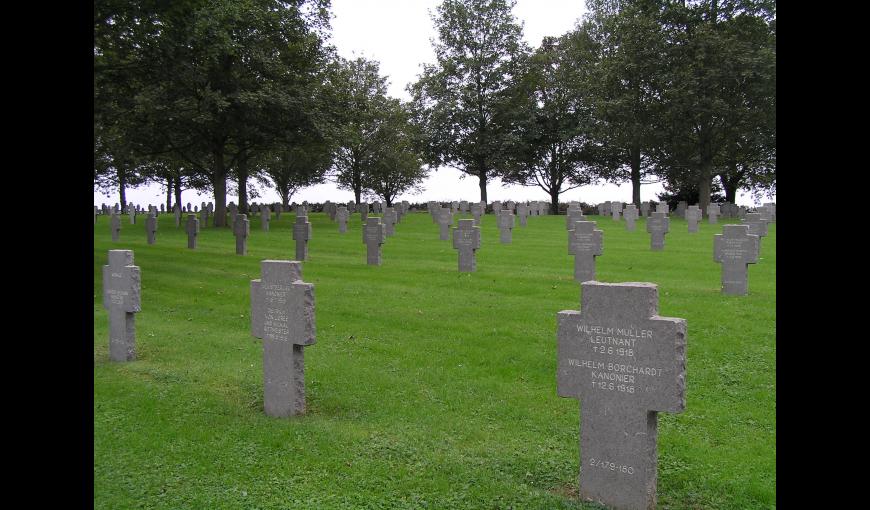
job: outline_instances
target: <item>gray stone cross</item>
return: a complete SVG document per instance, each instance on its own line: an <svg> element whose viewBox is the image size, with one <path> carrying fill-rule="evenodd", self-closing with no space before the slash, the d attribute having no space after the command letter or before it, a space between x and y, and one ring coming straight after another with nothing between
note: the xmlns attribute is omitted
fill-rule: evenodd
<svg viewBox="0 0 870 510"><path fill-rule="evenodd" d="M768 234L768 226L767 221L764 220L759 213L745 213L745 217L741 220L743 224L749 227L749 234L758 236L758 252L760 255L760 251L762 238Z"/></svg>
<svg viewBox="0 0 870 510"><path fill-rule="evenodd" d="M575 259L574 270L574 277L575 281L580 282L595 280L595 257L603 254L603 231L595 228L597 223L593 221L578 221L573 224L574 228L569 231L569 254L573 254Z"/></svg>
<svg viewBox="0 0 870 510"><path fill-rule="evenodd" d="M669 219L665 212L656 212L651 214L646 223L646 231L651 234L651 250L658 251L664 249L665 240L665 236L669 231Z"/></svg>
<svg viewBox="0 0 870 510"><path fill-rule="evenodd" d="M141 310L140 297L140 268L133 265L133 250L109 250L108 255L108 265L103 265L103 305L109 312L109 356L111 361L129 361L136 359L135 342L135 314Z"/></svg>
<svg viewBox="0 0 870 510"><path fill-rule="evenodd" d="M271 218L271 211L268 205L262 204L259 209L261 222L261 229L264 231L269 231Z"/></svg>
<svg viewBox="0 0 870 510"><path fill-rule="evenodd" d="M366 223L368 217L369 211L369 205L367 202L363 201L359 203L359 211L361 218L362 223Z"/></svg>
<svg viewBox="0 0 870 510"><path fill-rule="evenodd" d="M194 214L189 214L186 223L185 228L188 238L188 249L196 249L197 244L197 240L200 229L199 221Z"/></svg>
<svg viewBox="0 0 870 510"><path fill-rule="evenodd" d="M199 209L200 219L200 224L204 227L208 227L209 221L209 211L207 207L203 207Z"/></svg>
<svg viewBox="0 0 870 510"><path fill-rule="evenodd" d="M721 287L722 293L732 295L745 295L748 290L748 264L758 263L758 236L749 234L749 227L745 225L736 225L730 224L723 226L723 233L714 235L714 261L722 264Z"/></svg>
<svg viewBox="0 0 870 510"><path fill-rule="evenodd" d="M136 208L134 207L128 206L128 210L129 222L134 225L136 224L137 214Z"/></svg>
<svg viewBox="0 0 870 510"><path fill-rule="evenodd" d="M503 244L510 244L512 241L512 230L515 224L515 216L510 211L506 211L498 216L497 219L498 227L500 231L500 242Z"/></svg>
<svg viewBox="0 0 870 510"><path fill-rule="evenodd" d="M236 214L236 220L233 226L233 232L236 239L236 255L246 255L247 249L247 239L250 233L250 222L247 218L247 214Z"/></svg>
<svg viewBox="0 0 870 510"><path fill-rule="evenodd" d="M473 217L475 227L476 226L480 226L480 220L482 213L482 206L478 203L474 203L470 205L470 210Z"/></svg>
<svg viewBox="0 0 870 510"><path fill-rule="evenodd" d="M110 218L110 229L112 241L118 241L121 229L121 225L120 216L113 211L112 212Z"/></svg>
<svg viewBox="0 0 870 510"><path fill-rule="evenodd" d="M385 226L386 236L393 236L395 233L395 225L397 221L397 215L395 207L386 207L384 212L382 221Z"/></svg>
<svg viewBox="0 0 870 510"><path fill-rule="evenodd" d="M687 208L685 212L685 217L688 223L688 233L697 233L699 223L702 217L702 212L698 205L692 205Z"/></svg>
<svg viewBox="0 0 870 510"><path fill-rule="evenodd" d="M669 215L669 208L668 204L664 202L661 202L657 204L655 213L656 212L660 212L665 214L666 216Z"/></svg>
<svg viewBox="0 0 870 510"><path fill-rule="evenodd" d="M571 205L573 206L569 206L566 212L566 229L571 230L575 221L585 221L586 218L583 214L582 210L579 205L575 206Z"/></svg>
<svg viewBox="0 0 870 510"><path fill-rule="evenodd" d="M658 316L658 293L656 285L649 283L625 283L611 284L588 281L581 284L582 302L580 311L570 310L558 312L558 347L557 392L559 397L578 398L580 402L580 461L579 490L581 498L614 508L643 510L656 508L657 464L657 412L680 413L686 408L686 323L684 319Z"/></svg>
<svg viewBox="0 0 870 510"><path fill-rule="evenodd" d="M367 265L381 265L382 244L386 241L386 232L385 227L381 222L379 217L368 217L363 232L363 242L367 247Z"/></svg>
<svg viewBox="0 0 870 510"><path fill-rule="evenodd" d="M635 223L638 218L638 212L637 207L633 204L629 204L624 208L623 216L626 222L626 231L635 231L636 227Z"/></svg>
<svg viewBox="0 0 870 510"><path fill-rule="evenodd" d="M440 228L440 240L450 240L450 228L453 222L453 214L451 208L439 207L436 211L435 216Z"/></svg>
<svg viewBox="0 0 870 510"><path fill-rule="evenodd" d="M718 216L721 214L719 205L714 203L710 203L707 208L708 220L708 224L718 224Z"/></svg>
<svg viewBox="0 0 870 510"><path fill-rule="evenodd" d="M520 204L516 206L517 216L519 219L519 224L522 228L527 226L527 221L530 211L529 205L524 204Z"/></svg>
<svg viewBox="0 0 870 510"><path fill-rule="evenodd" d="M612 219L615 221L620 221L620 217L622 212L622 202L612 202L611 207Z"/></svg>
<svg viewBox="0 0 870 510"><path fill-rule="evenodd" d="M154 244L156 241L156 232L158 229L158 223L156 215L153 211L149 215L145 223L147 240L147 244Z"/></svg>
<svg viewBox="0 0 870 510"><path fill-rule="evenodd" d="M175 224L176 228L180 227L182 213L181 209L177 203L176 203L173 209Z"/></svg>
<svg viewBox="0 0 870 510"><path fill-rule="evenodd" d="M293 227L293 233L292 237L296 242L296 260L303 261L308 258L308 242L311 238L312 231L312 227L306 215L299 215L297 214L295 223Z"/></svg>
<svg viewBox="0 0 870 510"><path fill-rule="evenodd" d="M650 209L650 201L646 201L641 203L641 214L644 218L648 217Z"/></svg>
<svg viewBox="0 0 870 510"><path fill-rule="evenodd" d="M349 212L347 206L341 206L337 208L336 216L339 226L339 233L347 233L347 225L349 217Z"/></svg>
<svg viewBox="0 0 870 510"><path fill-rule="evenodd" d="M472 272L476 271L476 259L475 254L476 250L480 248L480 227L473 226L473 219L460 219L458 222L458 227L453 229L453 248L459 250L459 272ZM499 217L503 216L508 213L501 213Z"/></svg>
<svg viewBox="0 0 870 510"><path fill-rule="evenodd" d="M314 285L302 281L302 263L297 261L263 260L261 264L261 279L251 280L251 326L252 336L263 339L264 408L266 415L274 417L285 417L305 413L304 347L316 342Z"/></svg>

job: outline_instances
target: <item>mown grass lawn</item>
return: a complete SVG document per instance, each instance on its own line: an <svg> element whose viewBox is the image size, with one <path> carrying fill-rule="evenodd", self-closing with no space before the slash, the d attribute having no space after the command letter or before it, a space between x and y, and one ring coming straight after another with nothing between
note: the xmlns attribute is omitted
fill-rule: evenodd
<svg viewBox="0 0 870 510"><path fill-rule="evenodd" d="M556 313L579 308L579 284L573 281L573 258L568 254L565 216L530 217L527 227L515 227L512 245L501 245L494 215L484 216L476 273L459 273L452 241L439 241L438 227L426 212L406 215L383 247L383 266L366 266L359 214L353 214L346 235L323 213L312 214L313 234L302 278L315 285L317 343L305 350L308 413L292 419L271 419L263 413L261 341L250 336L249 280L259 277L261 259L293 259L292 214L273 216L269 233L253 217L247 256L237 256L229 228L202 227L197 250L187 250L183 227L176 230L172 214L160 215L156 245L147 245L142 215L134 226L123 216L120 242L111 242L107 216L98 217L94 241L94 508L397 508L599 508L577 501L579 403L556 395ZM720 294L720 265L712 261L713 237L730 218L689 235L686 222L673 217L664 252L651 252L643 219L632 233L610 218L591 216L604 231L604 254L597 259L597 279L607 282L645 281L659 285L660 315L687 319L687 410L679 415L658 414L658 502L661 509L775 508L776 489L776 226L763 241L760 262L749 267L749 296L733 297ZM127 363L109 363L107 313L102 306L102 267L110 249L133 249L142 277L142 310L136 318L138 360Z"/></svg>

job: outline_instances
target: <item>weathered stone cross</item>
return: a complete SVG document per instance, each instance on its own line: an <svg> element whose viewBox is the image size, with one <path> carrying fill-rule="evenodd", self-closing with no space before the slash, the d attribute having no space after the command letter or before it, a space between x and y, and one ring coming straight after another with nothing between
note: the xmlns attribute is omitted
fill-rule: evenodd
<svg viewBox="0 0 870 510"><path fill-rule="evenodd" d="M749 227L749 234L758 236L758 252L760 255L761 241L768 233L768 223L763 219L759 213L746 213L742 221L743 224Z"/></svg>
<svg viewBox="0 0 870 510"><path fill-rule="evenodd" d="M145 222L147 239L147 244L154 244L156 240L156 233L158 226L157 218L154 212L151 212Z"/></svg>
<svg viewBox="0 0 870 510"><path fill-rule="evenodd" d="M748 290L748 264L758 263L759 252L758 248L759 236L749 234L749 226L729 224L723 226L723 233L714 235L714 261L722 264L721 289L723 294L736 295L745 295Z"/></svg>
<svg viewBox="0 0 870 510"><path fill-rule="evenodd" d="M626 222L626 231L635 231L636 229L635 221L638 219L638 212L637 207L633 204L629 204L624 208L623 216Z"/></svg>
<svg viewBox="0 0 870 510"><path fill-rule="evenodd" d="M688 207L685 211L684 215L688 223L688 233L697 233L699 224L702 217L702 212L698 205L693 205Z"/></svg>
<svg viewBox="0 0 870 510"><path fill-rule="evenodd" d="M367 247L367 265L381 265L381 256L382 252L381 245L386 241L386 233L385 228L378 217L368 217L363 233L363 242Z"/></svg>
<svg viewBox="0 0 870 510"><path fill-rule="evenodd" d="M480 227L473 226L473 219L460 219L458 222L458 227L453 229L453 248L459 250L459 272L472 272L476 271L476 261L475 254L476 250L480 248ZM507 214L503 212L499 218Z"/></svg>
<svg viewBox="0 0 870 510"><path fill-rule="evenodd" d="M497 216L497 221L500 232L500 242L504 244L510 244L512 241L512 230L515 224L515 216L509 210Z"/></svg>
<svg viewBox="0 0 870 510"><path fill-rule="evenodd" d="M349 212L346 206L341 206L337 208L336 216L339 226L339 233L346 233L347 229L347 224L349 217Z"/></svg>
<svg viewBox="0 0 870 510"><path fill-rule="evenodd" d="M120 216L113 211L112 212L110 218L110 229L111 233L112 241L118 241L121 229Z"/></svg>
<svg viewBox="0 0 870 510"><path fill-rule="evenodd" d="M665 236L669 231L669 219L666 212L656 212L651 214L646 223L646 231L651 234L651 250L658 251L664 249L665 240Z"/></svg>
<svg viewBox="0 0 870 510"><path fill-rule="evenodd" d="M569 231L569 254L575 255L574 274L575 281L580 282L595 280L595 257L603 254L603 231L596 229L596 222L592 221L578 221L573 224L574 228Z"/></svg>
<svg viewBox="0 0 870 510"><path fill-rule="evenodd" d="M385 226L386 236L393 236L395 233L395 225L397 222L397 215L395 207L386 207L383 214L383 222Z"/></svg>
<svg viewBox="0 0 870 510"><path fill-rule="evenodd" d="M195 249L197 245L197 240L200 229L199 221L194 214L188 214L187 220L185 228L188 238L188 249Z"/></svg>
<svg viewBox="0 0 870 510"><path fill-rule="evenodd" d="M440 240L450 240L450 230L453 220L453 214L451 209L446 207L440 207L435 211L435 216L440 229Z"/></svg>
<svg viewBox="0 0 870 510"><path fill-rule="evenodd" d="M293 227L293 233L292 237L296 242L296 260L303 261L307 259L308 251L308 242L311 238L312 230L311 224L306 215L302 215L297 212L296 221Z"/></svg>
<svg viewBox="0 0 870 510"><path fill-rule="evenodd" d="M103 305L109 312L109 356L111 361L127 361L134 360L136 356L135 345L135 313L141 311L140 300L140 268L133 265L133 250L109 250L108 255L109 264L103 266Z"/></svg>
<svg viewBox="0 0 870 510"><path fill-rule="evenodd" d="M685 319L658 317L658 288L652 283L628 283L610 284L590 281L582 283L582 305L580 311L569 310L558 313L558 349L557 392L560 397L578 398L580 402L580 463L579 490L581 498L621 509L654 509L656 505L657 457L657 412L680 413L686 408L686 324Z"/></svg>
<svg viewBox="0 0 870 510"><path fill-rule="evenodd" d="M302 263L297 261L263 260L261 264L261 279L251 280L251 318L252 336L263 339L264 406L267 416L283 417L305 413L304 347L316 342L314 296L314 285L302 281Z"/></svg>
<svg viewBox="0 0 870 510"><path fill-rule="evenodd" d="M236 214L236 220L233 226L234 235L236 239L236 253L239 255L246 255L247 247L247 238L250 233L250 222L247 218L247 214Z"/></svg>

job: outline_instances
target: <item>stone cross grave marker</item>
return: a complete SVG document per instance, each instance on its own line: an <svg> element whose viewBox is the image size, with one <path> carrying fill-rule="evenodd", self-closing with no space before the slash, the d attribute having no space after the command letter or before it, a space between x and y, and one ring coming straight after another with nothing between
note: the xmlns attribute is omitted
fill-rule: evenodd
<svg viewBox="0 0 870 510"><path fill-rule="evenodd" d="M586 281L595 280L595 258L603 253L603 231L595 228L597 223L593 221L576 221L573 226L574 228L569 231L569 254L573 254L575 259L574 268L574 280L581 283Z"/></svg>
<svg viewBox="0 0 870 510"><path fill-rule="evenodd" d="M707 208L708 220L708 224L718 224L718 217L720 214L720 206L714 203L710 203Z"/></svg>
<svg viewBox="0 0 870 510"><path fill-rule="evenodd" d="M203 227L208 227L209 223L209 211L207 207L202 207L199 212L200 214L200 222Z"/></svg>
<svg viewBox="0 0 870 510"><path fill-rule="evenodd" d="M476 252L480 247L480 227L474 227L472 219L460 219L458 222L458 227L453 229L453 248L458 250L459 254L459 272L472 272L476 271ZM502 213L499 218L505 215L507 213Z"/></svg>
<svg viewBox="0 0 870 510"><path fill-rule="evenodd" d="M578 398L580 402L580 461L579 490L581 498L614 508L643 510L656 508L657 490L657 412L680 413L686 408L686 323L684 319L658 316L658 287L650 283L625 283L611 284L588 281L581 284L582 303L580 311L570 310L558 312L558 348L557 393L559 397Z"/></svg>
<svg viewBox="0 0 870 510"><path fill-rule="evenodd" d="M359 203L359 210L362 223L366 223L368 216L369 210L369 206L367 202L363 201Z"/></svg>
<svg viewBox="0 0 870 510"><path fill-rule="evenodd" d="M698 226L702 216L702 212L698 205L691 205L685 212L685 216L688 223L688 233L698 233Z"/></svg>
<svg viewBox="0 0 870 510"><path fill-rule="evenodd" d="M273 417L285 417L303 414L305 409L304 347L316 342L314 285L302 281L302 265L300 261L262 260L261 265L261 279L250 280L251 303L251 320L252 336L263 339L264 410L267 415Z"/></svg>
<svg viewBox="0 0 870 510"><path fill-rule="evenodd" d="M519 224L522 228L527 226L527 221L529 214L530 210L528 205L524 204L520 204L516 206L517 216L519 219ZM507 210L510 212L510 209Z"/></svg>
<svg viewBox="0 0 870 510"><path fill-rule="evenodd" d="M675 215L681 218L685 219L685 213L688 205L686 201L679 201L676 208L675 213Z"/></svg>
<svg viewBox="0 0 870 510"><path fill-rule="evenodd" d="M141 280L139 267L133 265L133 250L108 250L108 265L103 265L103 305L109 312L109 356L111 361L130 361L136 359L135 342L135 314L141 310L140 298Z"/></svg>
<svg viewBox="0 0 870 510"><path fill-rule="evenodd" d="M722 293L732 295L745 295L748 291L748 264L758 263L758 236L749 234L749 227L745 225L736 225L730 224L723 226L723 233L714 235L714 261L722 264L721 285Z"/></svg>
<svg viewBox="0 0 870 510"><path fill-rule="evenodd" d="M395 225L397 221L397 214L394 207L386 207L383 216L382 222L384 223L385 227L386 236L393 236L395 233Z"/></svg>
<svg viewBox="0 0 870 510"><path fill-rule="evenodd" d="M439 207L436 213L437 220L440 230L440 240L450 240L450 228L453 222L453 214L450 208L444 207Z"/></svg>
<svg viewBox="0 0 870 510"><path fill-rule="evenodd" d="M585 217L579 205L574 206L570 204L566 212L566 229L571 230L575 221L585 221Z"/></svg>
<svg viewBox="0 0 870 510"><path fill-rule="evenodd" d="M502 209L502 205L501 201L493 201L492 204L492 208L493 214L498 215Z"/></svg>
<svg viewBox="0 0 870 510"><path fill-rule="evenodd" d="M280 220L280 216L283 211L283 209L282 204L278 203L275 203L274 207L276 216L276 220Z"/></svg>
<svg viewBox="0 0 870 510"><path fill-rule="evenodd" d="M648 217L650 209L650 201L646 201L641 203L641 214L644 218Z"/></svg>
<svg viewBox="0 0 870 510"><path fill-rule="evenodd" d="M615 221L620 221L620 218L622 210L622 202L612 202L611 207L612 219Z"/></svg>
<svg viewBox="0 0 870 510"><path fill-rule="evenodd" d="M188 237L188 249L196 249L198 235L200 231L200 226L199 221L194 214L189 214L185 226L185 230Z"/></svg>
<svg viewBox="0 0 870 510"><path fill-rule="evenodd" d="M512 230L515 225L515 215L509 211L500 214L497 219L498 227L500 231L500 242L503 244L510 244L512 241Z"/></svg>
<svg viewBox="0 0 870 510"><path fill-rule="evenodd" d="M768 234L768 223L763 219L759 213L746 213L744 218L742 220L742 224L749 227L749 234L758 236L758 253L760 256L760 251L762 238Z"/></svg>
<svg viewBox="0 0 870 510"><path fill-rule="evenodd" d="M271 211L268 205L263 204L259 208L261 223L261 229L264 231L269 231L271 219Z"/></svg>
<svg viewBox="0 0 870 510"><path fill-rule="evenodd" d="M460 201L460 210L463 214L469 211L469 202L465 200L461 200L463 201Z"/></svg>
<svg viewBox="0 0 870 510"><path fill-rule="evenodd" d="M294 223L292 237L296 242L296 260L303 261L308 258L308 241L310 240L312 232L312 227L306 215L297 215L295 225Z"/></svg>
<svg viewBox="0 0 870 510"><path fill-rule="evenodd" d="M118 241L121 229L121 225L120 216L113 211L113 210L110 217L110 229L112 241Z"/></svg>
<svg viewBox="0 0 870 510"><path fill-rule="evenodd" d="M340 206L337 210L336 217L338 222L339 228L339 233L347 233L347 224L349 217L349 212L346 206Z"/></svg>
<svg viewBox="0 0 870 510"><path fill-rule="evenodd" d="M655 212L660 213L664 213L666 216L669 215L669 208L668 204L664 202L661 202L657 204Z"/></svg>
<svg viewBox="0 0 870 510"><path fill-rule="evenodd" d="M381 265L382 246L386 239L386 235L385 226L381 222L379 217L368 217L363 232L363 242L367 247L367 265Z"/></svg>
<svg viewBox="0 0 870 510"><path fill-rule="evenodd" d="M151 212L145 222L146 230L147 244L154 244L156 241L156 233L158 226L157 218L154 212Z"/></svg>
<svg viewBox="0 0 870 510"><path fill-rule="evenodd" d="M647 219L646 226L647 232L651 234L651 250L659 251L664 249L665 240L665 236L669 231L669 219L665 212L655 212Z"/></svg>
<svg viewBox="0 0 870 510"><path fill-rule="evenodd" d="M250 233L250 222L247 218L247 214L236 214L236 221L233 227L233 232L236 239L236 255L246 255L247 249L247 239Z"/></svg>
<svg viewBox="0 0 870 510"><path fill-rule="evenodd" d="M135 208L136 207L129 207L128 205L128 211L129 221L131 225L135 225L136 224L137 216L137 212Z"/></svg>
<svg viewBox="0 0 870 510"><path fill-rule="evenodd" d="M176 228L180 227L182 213L181 209L177 203L176 203L173 209L175 224Z"/></svg>
<svg viewBox="0 0 870 510"><path fill-rule="evenodd" d="M480 220L482 213L481 207L479 203L474 203L470 205L470 210L473 217L475 227L476 226L480 226Z"/></svg>
<svg viewBox="0 0 870 510"><path fill-rule="evenodd" d="M623 214L626 224L626 231L635 231L636 227L635 223L638 218L638 212L637 208L634 204L630 204L625 207Z"/></svg>

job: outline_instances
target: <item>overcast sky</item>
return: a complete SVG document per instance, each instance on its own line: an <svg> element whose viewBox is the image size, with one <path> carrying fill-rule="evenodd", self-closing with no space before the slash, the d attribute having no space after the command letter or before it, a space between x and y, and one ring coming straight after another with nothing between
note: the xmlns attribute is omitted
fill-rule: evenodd
<svg viewBox="0 0 870 510"><path fill-rule="evenodd" d="M411 98L404 88L419 75L423 63L435 63L431 41L436 35L430 15L441 0L332 0L332 43L344 58L363 57L380 62L380 72L389 79L389 95L406 100ZM523 25L524 38L530 46L537 47L544 36L558 36L572 29L586 11L584 0L517 0L513 13ZM414 202L461 200L477 201L481 198L477 179L452 168L441 168L431 174L423 185L425 191L417 195L405 194L396 199ZM578 200L592 204L612 200L631 202L631 184L602 184L574 189L561 194L560 201ZM487 183L488 200L549 200L549 196L539 187L505 186L497 179ZM348 202L354 199L352 191L339 190L332 182L307 188L292 196L291 201L332 202ZM143 206L165 204L165 191L157 184L127 190L127 200ZM212 201L214 197L186 189L182 195L182 202L196 204ZM249 200L261 203L279 202L280 198L273 188L261 188L255 191L261 196ZM641 185L641 200L655 200L663 188L660 184ZM113 204L119 201L117 192L107 195L94 191L94 205ZM750 195L738 192L737 204L754 205ZM227 195L227 202L238 202L238 196Z"/></svg>

